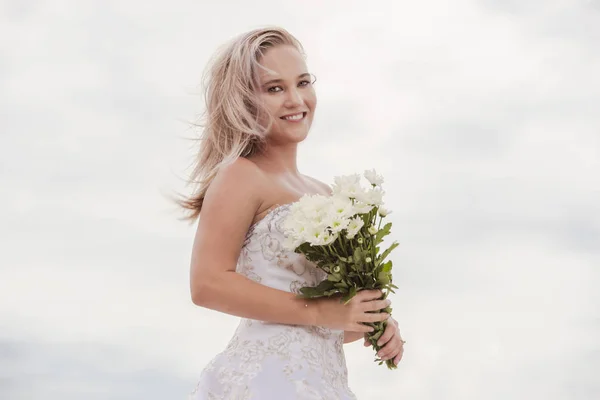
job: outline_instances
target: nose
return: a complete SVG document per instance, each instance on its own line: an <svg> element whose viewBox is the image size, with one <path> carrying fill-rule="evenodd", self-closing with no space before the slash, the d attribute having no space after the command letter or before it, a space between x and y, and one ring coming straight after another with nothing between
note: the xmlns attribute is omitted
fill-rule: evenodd
<svg viewBox="0 0 600 400"><path fill-rule="evenodd" d="M293 88L289 90L288 90L285 101L285 106L289 108L293 108L299 106L303 104L303 99L301 93L296 89L298 88Z"/></svg>

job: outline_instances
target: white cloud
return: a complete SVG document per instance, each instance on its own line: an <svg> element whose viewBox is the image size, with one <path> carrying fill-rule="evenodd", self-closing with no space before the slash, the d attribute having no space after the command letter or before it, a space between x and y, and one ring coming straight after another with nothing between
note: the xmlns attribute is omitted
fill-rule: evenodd
<svg viewBox="0 0 600 400"><path fill-rule="evenodd" d="M592 399L600 395L593 371L600 369L599 344L600 219L598 105L600 85L594 74L600 67L600 9L597 1L505 2L467 0L452 3L362 2L306 2L294 5L271 2L148 2L142 7L132 2L5 2L0 17L3 56L0 60L0 220L0 295L1 367L9 382L0 382L0 396L18 399L43 393L65 399L96 395L105 398L158 398L169 392L179 396L192 389L200 369L233 334L236 319L192 306L188 292L188 266L193 228L181 223L161 193L184 188L180 179L192 158L184 122L200 111L200 98L192 95L208 57L220 43L245 30L271 23L285 26L305 43L310 69L318 76L319 106L312 133L301 149L300 164L305 172L326 181L336 175L376 168L385 175L394 234L401 244L394 256L399 292L394 298L395 313L408 345L399 371L389 373L371 362L372 354L358 343L347 346L351 385L361 400L396 394L398 398L447 399ZM136 375L135 386L121 378L126 374Z"/></svg>

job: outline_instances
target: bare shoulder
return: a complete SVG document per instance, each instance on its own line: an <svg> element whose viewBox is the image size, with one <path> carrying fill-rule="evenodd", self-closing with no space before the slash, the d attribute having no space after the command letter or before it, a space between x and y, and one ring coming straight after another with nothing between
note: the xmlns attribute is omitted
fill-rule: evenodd
<svg viewBox="0 0 600 400"><path fill-rule="evenodd" d="M319 188L319 192L324 195L331 195L332 193L332 189L330 185L323 182L313 177L306 175L302 175L310 182L311 182Z"/></svg>
<svg viewBox="0 0 600 400"><path fill-rule="evenodd" d="M256 212L262 203L261 191L265 185L265 177L261 169L252 162L244 158L239 158L234 162L221 168L210 184L205 195L194 241L192 255L192 286L201 285L205 280L206 274L210 275L221 270L234 271L239 254L249 228L252 223Z"/></svg>
<svg viewBox="0 0 600 400"><path fill-rule="evenodd" d="M254 163L246 158L240 157L230 164L222 167L217 173L207 190L205 201L210 201L215 197L220 199L222 197L232 197L230 196L242 197L247 201L252 201L254 197L260 193L262 187L265 183L265 176L262 170Z"/></svg>
<svg viewBox="0 0 600 400"><path fill-rule="evenodd" d="M263 202L262 193L267 183L266 177L261 169L253 162L241 157L232 163L222 167L217 173L206 192L200 216L199 228L212 231L220 231L228 238L234 237L240 240L251 224L257 211Z"/></svg>

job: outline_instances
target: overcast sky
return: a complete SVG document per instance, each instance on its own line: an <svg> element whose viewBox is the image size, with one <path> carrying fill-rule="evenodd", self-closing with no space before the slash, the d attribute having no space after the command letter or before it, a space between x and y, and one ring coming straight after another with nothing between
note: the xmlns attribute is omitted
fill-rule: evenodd
<svg viewBox="0 0 600 400"><path fill-rule="evenodd" d="M392 299L407 349L397 372L373 364L373 353L359 342L346 345L350 384L359 399L463 400L600 399L600 78L600 4L599 0L316 1L1 1L0 9L0 399L183 399L193 388L204 365L227 345L238 319L193 306L188 289L189 257L195 227L178 221L177 211L164 195L182 190L195 150L187 124L203 109L198 87L205 64L217 46L241 32L268 24L282 25L305 44L309 68L317 77L318 109L309 139L300 146L300 170L321 180L374 168L384 174L394 238L402 244L393 252L395 282L401 288Z"/></svg>

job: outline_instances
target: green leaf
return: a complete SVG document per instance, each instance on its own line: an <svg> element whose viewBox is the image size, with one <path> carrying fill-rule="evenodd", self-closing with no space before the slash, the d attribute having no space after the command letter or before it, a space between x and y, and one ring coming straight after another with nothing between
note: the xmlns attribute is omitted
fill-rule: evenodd
<svg viewBox="0 0 600 400"><path fill-rule="evenodd" d="M383 240L383 238L389 234L392 224L391 222L390 222L386 224L376 233L375 238L375 243L378 244Z"/></svg>
<svg viewBox="0 0 600 400"><path fill-rule="evenodd" d="M393 265L391 260L387 262L383 264L382 264L381 268L381 272L383 272L387 273L391 272L392 268Z"/></svg>
<svg viewBox="0 0 600 400"><path fill-rule="evenodd" d="M324 291L332 289L334 286L334 285L331 281L327 280L324 280L318 284L315 288L318 290L323 292Z"/></svg>
<svg viewBox="0 0 600 400"><path fill-rule="evenodd" d="M395 242L379 256L377 258L377 264L379 264L385 260L385 258L400 244L397 242Z"/></svg>
<svg viewBox="0 0 600 400"><path fill-rule="evenodd" d="M361 264L364 260L364 251L360 248L356 248L353 255L353 259L356 264Z"/></svg>
<svg viewBox="0 0 600 400"><path fill-rule="evenodd" d="M357 290L356 287L351 287L347 295L343 297L344 304L348 304L349 301L357 294Z"/></svg>
<svg viewBox="0 0 600 400"><path fill-rule="evenodd" d="M335 283L334 287L339 288L347 288L350 286L344 281L340 281L342 282Z"/></svg>
<svg viewBox="0 0 600 400"><path fill-rule="evenodd" d="M315 288L313 287L302 287L304 288L300 288L300 294L305 298L314 298L323 297L323 294Z"/></svg>
<svg viewBox="0 0 600 400"><path fill-rule="evenodd" d="M391 282L391 279L389 273L383 271L379 273L377 280L378 283L385 285Z"/></svg>

